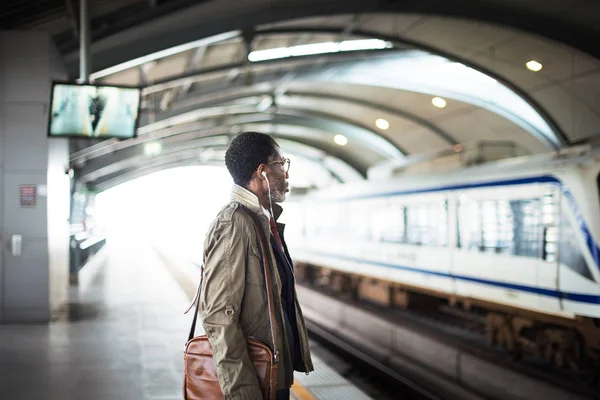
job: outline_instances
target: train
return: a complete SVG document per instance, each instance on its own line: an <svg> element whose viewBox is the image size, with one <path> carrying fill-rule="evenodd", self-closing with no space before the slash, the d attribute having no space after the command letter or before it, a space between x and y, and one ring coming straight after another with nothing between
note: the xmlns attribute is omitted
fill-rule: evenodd
<svg viewBox="0 0 600 400"><path fill-rule="evenodd" d="M600 151L585 146L572 150L465 165L431 173L407 173L385 179L367 179L361 182L342 184L311 192L286 204L286 235L299 280L393 307L407 308L431 298L462 310L484 313L488 342L502 346L517 356L533 354L560 366L579 372L597 371L600 361Z"/></svg>

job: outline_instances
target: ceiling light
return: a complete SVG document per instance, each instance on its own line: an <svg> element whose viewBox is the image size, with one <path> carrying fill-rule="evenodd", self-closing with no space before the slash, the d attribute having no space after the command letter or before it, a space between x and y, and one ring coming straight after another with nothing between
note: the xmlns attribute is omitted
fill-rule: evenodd
<svg viewBox="0 0 600 400"><path fill-rule="evenodd" d="M144 145L144 155L150 158L158 155L161 154L162 148L162 146L160 142L149 142Z"/></svg>
<svg viewBox="0 0 600 400"><path fill-rule="evenodd" d="M348 142L347 138L343 135L340 134L336 135L335 134L334 141L335 143L341 146L343 146L347 144Z"/></svg>
<svg viewBox="0 0 600 400"><path fill-rule="evenodd" d="M446 107L446 101L442 98L439 97L435 97L432 99L432 103L435 107L442 108Z"/></svg>
<svg viewBox="0 0 600 400"><path fill-rule="evenodd" d="M527 61L526 65L528 69L535 72L539 71L543 68L542 64L534 60L532 60L528 62Z"/></svg>
<svg viewBox="0 0 600 400"><path fill-rule="evenodd" d="M254 51L250 52L248 56L249 61L255 62L260 61L283 58L290 57L291 53L290 48L275 48L266 50Z"/></svg>
<svg viewBox="0 0 600 400"><path fill-rule="evenodd" d="M331 42L324 42L322 43L318 43L294 46L289 48L292 56L299 56L319 54L332 53L339 51L337 43Z"/></svg>
<svg viewBox="0 0 600 400"><path fill-rule="evenodd" d="M362 39L358 40L348 40L340 42L326 42L301 45L253 51L249 53L248 58L252 62L284 58L298 56L333 53L349 51L370 50L378 50L392 47L391 42L378 39Z"/></svg>
<svg viewBox="0 0 600 400"><path fill-rule="evenodd" d="M375 122L376 125L379 129L386 130L388 129L390 125L388 121L384 119L378 118Z"/></svg>
<svg viewBox="0 0 600 400"><path fill-rule="evenodd" d="M383 40L377 39L362 39L358 40L347 40L342 42L338 44L339 51L348 51L367 50L380 49L391 48L392 44Z"/></svg>

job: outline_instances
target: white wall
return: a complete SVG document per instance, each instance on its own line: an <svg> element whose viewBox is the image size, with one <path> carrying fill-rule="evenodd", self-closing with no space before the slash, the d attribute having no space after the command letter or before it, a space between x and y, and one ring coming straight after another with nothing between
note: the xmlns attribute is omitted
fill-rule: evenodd
<svg viewBox="0 0 600 400"><path fill-rule="evenodd" d="M68 282L66 270L68 270L68 208L69 202L68 177L64 172L68 159L68 142L64 139L50 141L47 137L47 126L51 80L65 78L59 55L53 47L48 33L39 31L1 31L0 36L0 189L0 231L3 244L0 256L0 322L44 322L49 320L51 312L66 301ZM19 193L20 185L33 184L38 186L37 204L32 207L21 207ZM10 250L10 241L13 234L23 235L22 256L14 256ZM43 192L47 187L48 197Z"/></svg>

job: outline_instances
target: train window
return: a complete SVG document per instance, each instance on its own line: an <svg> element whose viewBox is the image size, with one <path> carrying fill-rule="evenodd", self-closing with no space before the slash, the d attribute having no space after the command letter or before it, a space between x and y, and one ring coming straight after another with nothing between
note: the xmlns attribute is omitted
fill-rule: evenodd
<svg viewBox="0 0 600 400"><path fill-rule="evenodd" d="M589 279L593 279L586 262L581 251L581 246L578 242L576 234L575 228L569 219L566 213L566 207L564 203L561 208L560 227L560 239L558 249L559 262L565 265L579 274Z"/></svg>
<svg viewBox="0 0 600 400"><path fill-rule="evenodd" d="M394 243L405 243L405 212L406 208L400 204L397 199L392 198L385 204L380 205L372 210L371 217L372 240L381 242Z"/></svg>
<svg viewBox="0 0 600 400"><path fill-rule="evenodd" d="M321 228L319 225L319 219L317 216L321 208L316 205L318 204L313 203L309 203L306 208L305 214L306 222L306 228L305 232L308 237L319 235L318 234Z"/></svg>
<svg viewBox="0 0 600 400"><path fill-rule="evenodd" d="M545 261L552 262L556 262L557 260L558 243L559 237L559 231L557 226L557 205L556 200L558 197L553 190L546 193L542 198L542 205L541 209L542 215L542 222L544 226L543 233L543 240L542 257Z"/></svg>
<svg viewBox="0 0 600 400"><path fill-rule="evenodd" d="M345 234L355 240L368 241L370 238L369 219L369 215L372 211L367 203L363 202L351 202L349 208L348 213L344 219L343 214L339 215L338 220L347 219L347 225L348 229L343 230L346 232L340 232L340 234L346 233Z"/></svg>
<svg viewBox="0 0 600 400"><path fill-rule="evenodd" d="M448 231L447 233L448 221L447 202L441 203L423 204L406 207L406 243L410 244L428 246L447 246L448 240Z"/></svg>
<svg viewBox="0 0 600 400"><path fill-rule="evenodd" d="M507 254L531 257L541 257L543 228L542 230L541 204L539 199L516 200L493 200L469 201L462 198L458 204L458 247L465 247L471 250L487 253Z"/></svg>
<svg viewBox="0 0 600 400"><path fill-rule="evenodd" d="M531 257L541 257L541 249L543 229L542 227L541 206L539 199L532 199L528 200L518 200L510 201L511 208L514 220L514 225L513 230L514 234L513 239L513 254L516 255Z"/></svg>
<svg viewBox="0 0 600 400"><path fill-rule="evenodd" d="M484 201L480 203L481 228L479 248L481 252L491 252L503 254L510 254L512 250L513 240L512 228L513 226L511 212L508 201L503 200L497 201Z"/></svg>

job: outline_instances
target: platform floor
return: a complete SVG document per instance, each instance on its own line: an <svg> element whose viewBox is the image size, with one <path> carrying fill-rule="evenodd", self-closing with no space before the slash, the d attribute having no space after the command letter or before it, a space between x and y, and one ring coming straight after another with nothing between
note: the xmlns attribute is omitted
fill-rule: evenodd
<svg viewBox="0 0 600 400"><path fill-rule="evenodd" d="M142 243L122 245L111 243L82 270L79 287L71 290L69 306L49 325L0 325L0 399L21 400L143 400L147 399L182 400L182 352L191 318L182 314L188 304L188 297L150 246ZM369 399L316 357L317 371L309 375L297 374L292 396L295 400L324 399L364 400Z"/></svg>
<svg viewBox="0 0 600 400"><path fill-rule="evenodd" d="M26 325L14 326L0 325L0 398L26 400L83 400L132 400L150 399L181 400L182 350L187 337L188 319L182 314L188 299L175 283L152 251L139 245L136 249L115 247L109 248L82 271L82 284L78 290L72 290L69 309L51 324L43 326Z"/></svg>

